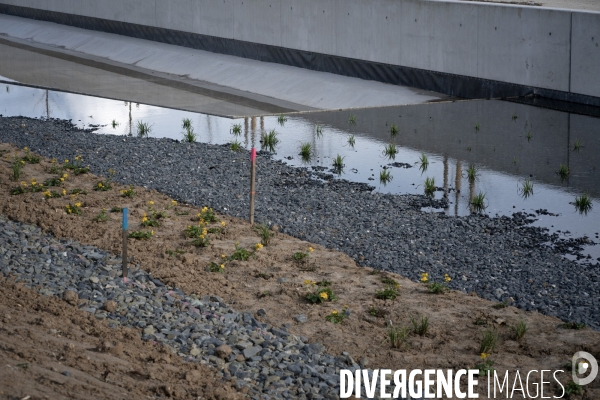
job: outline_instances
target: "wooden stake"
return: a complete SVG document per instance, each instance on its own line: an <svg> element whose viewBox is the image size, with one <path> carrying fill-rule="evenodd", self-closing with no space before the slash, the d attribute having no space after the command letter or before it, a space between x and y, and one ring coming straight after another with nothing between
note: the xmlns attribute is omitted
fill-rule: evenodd
<svg viewBox="0 0 600 400"><path fill-rule="evenodd" d="M256 164L256 149L252 147L251 154L251 171L250 194L250 206L249 215L250 223L254 225L254 213L255 191L255 186Z"/></svg>
<svg viewBox="0 0 600 400"><path fill-rule="evenodd" d="M127 250L128 228L128 208L123 208L122 229L123 250L122 253L122 275L123 279L127 279L128 275L127 254Z"/></svg>

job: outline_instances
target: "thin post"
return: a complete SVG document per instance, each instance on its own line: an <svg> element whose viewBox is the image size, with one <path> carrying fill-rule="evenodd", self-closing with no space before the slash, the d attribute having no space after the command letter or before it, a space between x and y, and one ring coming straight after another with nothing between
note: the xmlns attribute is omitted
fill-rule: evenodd
<svg viewBox="0 0 600 400"><path fill-rule="evenodd" d="M255 190L255 186L256 164L256 149L253 147L251 151L251 171L250 194L250 206L249 215L250 223L254 225L254 212Z"/></svg>
<svg viewBox="0 0 600 400"><path fill-rule="evenodd" d="M128 208L123 208L122 229L123 250L122 253L122 275L125 280L128 276L127 253L128 226Z"/></svg>

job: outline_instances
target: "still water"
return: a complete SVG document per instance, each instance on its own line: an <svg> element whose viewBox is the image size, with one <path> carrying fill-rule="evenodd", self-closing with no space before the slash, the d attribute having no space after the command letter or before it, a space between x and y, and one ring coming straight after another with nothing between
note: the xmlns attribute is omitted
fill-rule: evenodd
<svg viewBox="0 0 600 400"><path fill-rule="evenodd" d="M553 215L538 215L534 225L546 227L566 238L586 236L597 242L600 229L600 214L597 201L600 196L600 176L597 171L600 151L600 119L592 117L497 100L477 100L365 109L295 113L286 115L284 121L278 121L279 115L234 119L141 104L29 87L6 83L0 91L0 115L69 119L82 128L96 127L99 134L137 135L137 122L147 122L151 127L150 137L183 138L182 120L189 117L198 141L215 144L223 144L238 140L244 148L260 147L261 134L276 130L279 140L274 158L295 166L332 168L333 159L338 155L344 158L345 168L335 177L370 184L382 193L423 194L425 178L433 178L438 189L435 193L436 199L446 195L450 203L446 210L439 210L451 215L463 216L471 213L470 202L474 195L485 194L485 213L492 215L510 215L518 210L537 215L536 210L546 210ZM586 214L579 214L572 203L583 194L589 194L595 207ZM313 156L306 162L298 155L302 143L311 143ZM600 255L600 246L587 246L584 253L596 260ZM395 144L397 151L394 158L386 157L382 150L391 143ZM380 172L385 168L391 173L391 181L386 184L379 182ZM533 185L533 194L524 197L522 188L526 181ZM477 170L477 178L471 182L467 177L467 169L472 166ZM558 174L561 164L570 170L568 176L561 178ZM231 134L232 126L241 125L241 134L237 137ZM424 154L429 163L425 170L420 164ZM391 135L392 125L397 127L397 134ZM355 140L353 147L348 142L352 134Z"/></svg>

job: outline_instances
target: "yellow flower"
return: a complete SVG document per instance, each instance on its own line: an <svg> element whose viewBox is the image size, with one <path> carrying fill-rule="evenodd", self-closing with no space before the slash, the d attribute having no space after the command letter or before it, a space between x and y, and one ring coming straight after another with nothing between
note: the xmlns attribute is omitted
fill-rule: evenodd
<svg viewBox="0 0 600 400"><path fill-rule="evenodd" d="M22 150L27 151L29 150L28 147L23 147L25 148Z"/></svg>
<svg viewBox="0 0 600 400"><path fill-rule="evenodd" d="M222 264L220 265L221 269L224 269L226 267L224 266L226 265Z"/></svg>
<svg viewBox="0 0 600 400"><path fill-rule="evenodd" d="M227 225L226 224L223 220L221 223L221 227L222 225L223 227Z"/></svg>
<svg viewBox="0 0 600 400"><path fill-rule="evenodd" d="M144 222L148 221L148 219L145 215L142 219L142 222Z"/></svg>
<svg viewBox="0 0 600 400"><path fill-rule="evenodd" d="M222 258L226 258L226 255L224 254L221 255Z"/></svg>
<svg viewBox="0 0 600 400"><path fill-rule="evenodd" d="M64 182L65 178L60 178L60 181L63 182Z"/></svg>
<svg viewBox="0 0 600 400"><path fill-rule="evenodd" d="M321 294L320 292L320 297L325 300L329 299L328 298L328 294L326 292L322 292Z"/></svg>
<svg viewBox="0 0 600 400"><path fill-rule="evenodd" d="M178 203L176 202L178 201L172 200L171 202L173 206L177 206Z"/></svg>
<svg viewBox="0 0 600 400"><path fill-rule="evenodd" d="M150 205L154 205L155 204L154 201L150 200L150 202L149 200L147 204Z"/></svg>
<svg viewBox="0 0 600 400"><path fill-rule="evenodd" d="M204 235L200 235L199 237L200 239L204 239Z"/></svg>
<svg viewBox="0 0 600 400"><path fill-rule="evenodd" d="M339 313L337 312L339 311L336 310L332 311L333 316L334 315L337 315Z"/></svg>
<svg viewBox="0 0 600 400"><path fill-rule="evenodd" d="M444 276L445 282L450 282L451 280L451 279L448 274L445 274L445 278Z"/></svg>
<svg viewBox="0 0 600 400"><path fill-rule="evenodd" d="M48 191L44 191L46 192L43 192L44 197L48 198L51 197L51 193Z"/></svg>
<svg viewBox="0 0 600 400"><path fill-rule="evenodd" d="M62 190L62 194L64 197L67 193L65 189Z"/></svg>
<svg viewBox="0 0 600 400"><path fill-rule="evenodd" d="M82 205L82 203L80 202L78 202L76 203L75 204L76 207L81 207Z"/></svg>
<svg viewBox="0 0 600 400"><path fill-rule="evenodd" d="M261 243L257 243L255 246L255 247L257 251L261 249L262 247L263 249L263 245Z"/></svg>
<svg viewBox="0 0 600 400"><path fill-rule="evenodd" d="M154 235L154 231L152 229L151 231L151 235Z"/></svg>
<svg viewBox="0 0 600 400"><path fill-rule="evenodd" d="M56 158L54 158L50 161L53 163L56 163Z"/></svg>
<svg viewBox="0 0 600 400"><path fill-rule="evenodd" d="M21 160L21 164L25 164L25 161Z"/></svg>
<svg viewBox="0 0 600 400"><path fill-rule="evenodd" d="M421 282L425 282L424 283L429 281L428 274L428 273L424 272L426 273L421 273Z"/></svg>
<svg viewBox="0 0 600 400"><path fill-rule="evenodd" d="M23 181L20 183L25 187L29 186L28 185L27 182Z"/></svg>
<svg viewBox="0 0 600 400"><path fill-rule="evenodd" d="M489 355L490 354L483 353L482 352L480 356L481 358L481 359L485 360Z"/></svg>
<svg viewBox="0 0 600 400"><path fill-rule="evenodd" d="M64 162L67 163L70 161L67 159L66 158Z"/></svg>
<svg viewBox="0 0 600 400"><path fill-rule="evenodd" d="M306 285L310 285L311 284L311 280L304 280L304 282L302 282Z"/></svg>
<svg viewBox="0 0 600 400"><path fill-rule="evenodd" d="M104 187L102 186L104 185L100 182L96 185L100 188Z"/></svg>
<svg viewBox="0 0 600 400"><path fill-rule="evenodd" d="M67 172L66 174L65 172L63 175L63 178L67 178L68 176Z"/></svg>
<svg viewBox="0 0 600 400"><path fill-rule="evenodd" d="M309 247L309 252L313 252L315 250L311 247Z"/></svg>

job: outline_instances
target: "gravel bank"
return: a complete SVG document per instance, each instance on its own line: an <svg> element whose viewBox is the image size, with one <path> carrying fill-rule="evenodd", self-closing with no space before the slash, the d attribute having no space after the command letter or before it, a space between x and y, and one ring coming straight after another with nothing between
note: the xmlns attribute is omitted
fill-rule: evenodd
<svg viewBox="0 0 600 400"><path fill-rule="evenodd" d="M466 292L474 292L486 299L514 301L515 305L526 310L534 310L569 321L583 322L596 329L600 329L600 273L597 267L577 264L562 257L557 250L544 245L555 239L541 229L527 226L528 216L517 214L512 218L492 218L481 216L455 218L435 213L424 213L418 210L430 202L422 196L383 195L371 192L367 185L336 181L320 181L327 176L301 168L293 168L259 153L256 220L279 225L282 231L297 237L346 252L360 264L398 273L418 281L421 272L428 272L431 280L440 281L447 272L453 279L449 287ZM77 154L82 154L94 173L105 175L110 167L117 171L116 180L156 189L177 199L201 206L207 205L234 216L246 217L249 173L247 152L234 153L225 147L198 143L186 144L164 139L144 139L97 135L79 130L65 121L46 121L17 118L0 118L0 140L29 148L45 156L71 160Z"/></svg>

